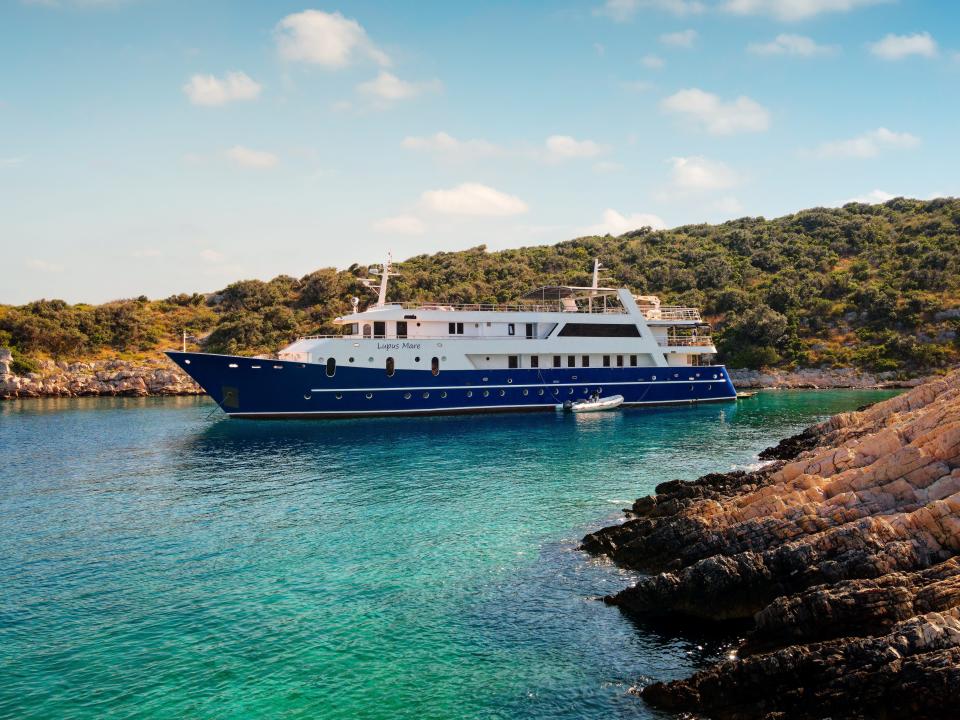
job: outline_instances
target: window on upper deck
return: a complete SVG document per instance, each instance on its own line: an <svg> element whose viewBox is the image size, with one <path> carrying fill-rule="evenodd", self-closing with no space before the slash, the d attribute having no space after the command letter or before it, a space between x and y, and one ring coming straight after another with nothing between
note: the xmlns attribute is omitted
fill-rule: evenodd
<svg viewBox="0 0 960 720"><path fill-rule="evenodd" d="M556 368L560 368L561 366L561 356L557 355L553 355L553 367Z"/></svg>
<svg viewBox="0 0 960 720"><path fill-rule="evenodd" d="M526 323L525 329L526 339L532 339L536 337L536 323Z"/></svg>
<svg viewBox="0 0 960 720"><path fill-rule="evenodd" d="M509 355L508 358L508 369L519 369L519 356L515 355Z"/></svg>
<svg viewBox="0 0 960 720"><path fill-rule="evenodd" d="M581 366L586 368L590 366L590 356L588 355L583 355L581 359Z"/></svg>
<svg viewBox="0 0 960 720"><path fill-rule="evenodd" d="M640 337L640 333L636 325L624 323L613 324L609 323L568 323L559 331L558 336L565 337Z"/></svg>
<svg viewBox="0 0 960 720"><path fill-rule="evenodd" d="M573 355L568 355L567 358L567 367L571 368L576 367L575 356Z"/></svg>
<svg viewBox="0 0 960 720"><path fill-rule="evenodd" d="M611 360L610 355L604 355L603 358L603 367L610 367L611 365Z"/></svg>
<svg viewBox="0 0 960 720"><path fill-rule="evenodd" d="M449 322L448 325L448 331L450 335L462 335L464 332L464 324L461 322Z"/></svg>
<svg viewBox="0 0 960 720"><path fill-rule="evenodd" d="M386 323L382 321L375 321L373 324L374 337L379 338L384 338L386 335Z"/></svg>
<svg viewBox="0 0 960 720"><path fill-rule="evenodd" d="M367 338L371 337L372 332L372 328L370 324L364 324L363 327L363 337Z"/></svg>
<svg viewBox="0 0 960 720"><path fill-rule="evenodd" d="M397 321L396 326L396 334L397 338L407 338L408 328L406 321Z"/></svg>
<svg viewBox="0 0 960 720"><path fill-rule="evenodd" d="M624 365L624 357L621 355L617 355L617 367L623 367Z"/></svg>
<svg viewBox="0 0 960 720"><path fill-rule="evenodd" d="M630 366L633 367L637 367L638 363L638 360L637 355L631 355L630 358Z"/></svg>
<svg viewBox="0 0 960 720"><path fill-rule="evenodd" d="M530 367L533 368L539 368L539 356L534 355L530 357Z"/></svg>
<svg viewBox="0 0 960 720"><path fill-rule="evenodd" d="M508 335L510 336L514 336L515 334L515 324L513 323L509 323L507 328L508 330Z"/></svg>

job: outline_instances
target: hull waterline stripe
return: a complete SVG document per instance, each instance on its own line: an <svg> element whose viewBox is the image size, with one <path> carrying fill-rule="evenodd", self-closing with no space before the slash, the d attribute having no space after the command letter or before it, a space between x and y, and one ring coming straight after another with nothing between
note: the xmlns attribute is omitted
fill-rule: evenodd
<svg viewBox="0 0 960 720"><path fill-rule="evenodd" d="M513 409L552 408L563 407L558 403L538 404L519 405L500 405L447 407L437 407L421 409L377 410L337 410L248 412L227 413L229 417L270 416L336 415L371 415L441 413L459 411L491 411ZM680 404L693 404L709 402L736 400L736 395L714 398L652 401L624 402L621 406Z"/></svg>
<svg viewBox="0 0 960 720"><path fill-rule="evenodd" d="M311 389L310 392L375 392L394 391L398 392L409 391L469 390L527 388L576 387L586 385L603 385L610 386L633 385L655 385L726 382L725 378L721 377L716 379L677 380L651 381L620 381L600 382L593 380L587 380L575 382L559 383L521 384L489 384L471 385L437 386L383 387L353 388L351 387L327 389Z"/></svg>

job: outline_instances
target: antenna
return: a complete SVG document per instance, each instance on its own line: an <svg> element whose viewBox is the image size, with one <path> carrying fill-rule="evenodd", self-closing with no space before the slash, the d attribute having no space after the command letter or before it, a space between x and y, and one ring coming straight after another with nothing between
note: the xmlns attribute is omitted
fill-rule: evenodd
<svg viewBox="0 0 960 720"><path fill-rule="evenodd" d="M380 276L379 284L378 297L375 307L383 307L386 303L386 296L389 277L400 275L392 270L392 253L388 253L386 261L379 270L371 270L371 274ZM372 289L375 282L378 282L373 278L369 278L361 281L365 287Z"/></svg>

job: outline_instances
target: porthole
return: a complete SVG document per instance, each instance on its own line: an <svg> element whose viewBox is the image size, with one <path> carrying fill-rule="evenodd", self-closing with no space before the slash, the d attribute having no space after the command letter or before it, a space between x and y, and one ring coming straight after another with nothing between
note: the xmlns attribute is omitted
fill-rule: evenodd
<svg viewBox="0 0 960 720"><path fill-rule="evenodd" d="M374 360L375 359L371 356L372 357L368 357L368 362L371 362L371 364Z"/></svg>
<svg viewBox="0 0 960 720"><path fill-rule="evenodd" d="M422 396L425 399L429 398L430 395L429 392L424 392Z"/></svg>
<svg viewBox="0 0 960 720"><path fill-rule="evenodd" d="M489 390L484 390L483 393L483 397L489 397L490 393L489 394Z"/></svg>
<svg viewBox="0 0 960 720"><path fill-rule="evenodd" d="M368 399L368 400L373 398L373 394L371 393L366 393L365 397Z"/></svg>
<svg viewBox="0 0 960 720"><path fill-rule="evenodd" d="M690 385L690 388L689 388L691 392L694 391L694 385Z"/></svg>
<svg viewBox="0 0 960 720"><path fill-rule="evenodd" d="M418 356L416 357L415 358L415 362L419 363L420 361L420 357Z"/></svg>
<svg viewBox="0 0 960 720"><path fill-rule="evenodd" d="M505 395L505 390L501 389L499 393L500 397L504 397Z"/></svg>
<svg viewBox="0 0 960 720"><path fill-rule="evenodd" d="M488 355L486 358L486 361L490 361L490 357Z"/></svg>
<svg viewBox="0 0 960 720"><path fill-rule="evenodd" d="M512 378L508 378L507 381L508 384L512 384Z"/></svg>
<svg viewBox="0 0 960 720"><path fill-rule="evenodd" d="M472 398L473 396L473 392L471 391L467 391L466 395L468 398Z"/></svg>
<svg viewBox="0 0 960 720"><path fill-rule="evenodd" d="M717 375L715 374L713 374L712 377L713 379L717 379Z"/></svg>
<svg viewBox="0 0 960 720"><path fill-rule="evenodd" d="M574 389L572 388L570 388L568 392L569 395L573 395L574 393Z"/></svg>
<svg viewBox="0 0 960 720"><path fill-rule="evenodd" d="M442 356L441 359L441 361L445 362L447 361L447 357L446 356Z"/></svg>
<svg viewBox="0 0 960 720"><path fill-rule="evenodd" d="M538 394L539 396L543 396L544 394L544 388L543 390L542 388L538 390Z"/></svg>
<svg viewBox="0 0 960 720"><path fill-rule="evenodd" d="M447 393L446 391L442 391L440 395L441 398L445 398L447 397Z"/></svg>
<svg viewBox="0 0 960 720"><path fill-rule="evenodd" d="M583 392L584 394L588 394L589 393L589 389L585 387L584 389L583 387Z"/></svg>
<svg viewBox="0 0 960 720"><path fill-rule="evenodd" d="M701 373L695 373L695 376L699 378L701 375Z"/></svg>
<svg viewBox="0 0 960 720"><path fill-rule="evenodd" d="M656 375L652 375L654 376L651 376L651 380L654 381L656 381Z"/></svg>
<svg viewBox="0 0 960 720"><path fill-rule="evenodd" d="M338 400L342 400L343 396L341 393L336 393L335 398Z"/></svg>
<svg viewBox="0 0 960 720"><path fill-rule="evenodd" d="M528 396L529 392L527 389L523 389L522 393L524 397Z"/></svg>
<svg viewBox="0 0 960 720"><path fill-rule="evenodd" d="M674 373L674 378L678 378L679 376L679 374L678 373Z"/></svg>
<svg viewBox="0 0 960 720"><path fill-rule="evenodd" d="M350 363L353 363L354 361L354 357L350 357L349 360Z"/></svg>
<svg viewBox="0 0 960 720"><path fill-rule="evenodd" d="M402 396L407 400L410 400L412 396L411 393L407 392Z"/></svg>
<svg viewBox="0 0 960 720"><path fill-rule="evenodd" d="M601 394L603 390L603 388L602 387L598 387L596 390L597 394Z"/></svg>
<svg viewBox="0 0 960 720"><path fill-rule="evenodd" d="M708 384L707 389L708 391L712 390L712 384Z"/></svg>
<svg viewBox="0 0 960 720"><path fill-rule="evenodd" d="M227 366L230 368L238 368L238 364L234 363L231 363Z"/></svg>
<svg viewBox="0 0 960 720"><path fill-rule="evenodd" d="M190 359L186 359L184 360L185 364L191 364L191 360Z"/></svg>
<svg viewBox="0 0 960 720"><path fill-rule="evenodd" d="M305 400L310 400L312 396L311 394L307 393L305 393L303 397L304 397Z"/></svg>
<svg viewBox="0 0 960 720"><path fill-rule="evenodd" d="M554 387L553 391L552 391L554 396L558 395L559 393L559 389L555 388Z"/></svg>

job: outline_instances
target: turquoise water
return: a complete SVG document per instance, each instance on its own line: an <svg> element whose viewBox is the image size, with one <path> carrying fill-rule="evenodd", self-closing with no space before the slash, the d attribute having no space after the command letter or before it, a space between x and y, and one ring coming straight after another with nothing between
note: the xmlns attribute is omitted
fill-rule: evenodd
<svg viewBox="0 0 960 720"><path fill-rule="evenodd" d="M582 417L546 414L314 422L224 421L204 398L0 402L0 718L246 718L250 717L371 718L542 718L657 717L627 690L640 679L681 677L719 656L723 645L641 628L594 598L628 584L631 575L575 551L581 535L619 516L618 510L662 481L753 462L757 450L827 414L889 396L888 392L824 391L766 393L738 404L626 411Z"/></svg>

